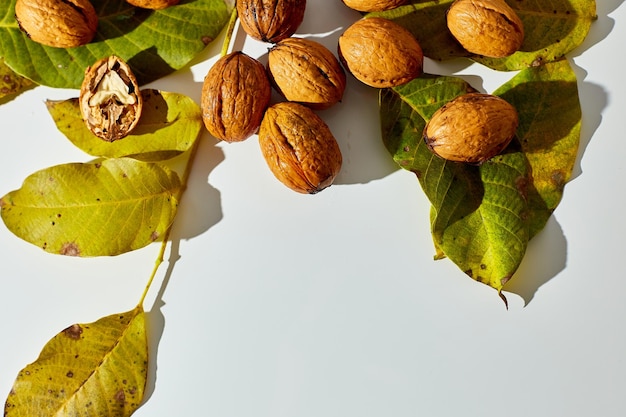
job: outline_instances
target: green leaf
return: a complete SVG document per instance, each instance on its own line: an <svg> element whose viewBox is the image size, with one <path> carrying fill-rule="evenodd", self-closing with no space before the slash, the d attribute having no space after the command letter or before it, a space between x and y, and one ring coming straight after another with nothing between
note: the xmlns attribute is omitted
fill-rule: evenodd
<svg viewBox="0 0 626 417"><path fill-rule="evenodd" d="M154 163L143 162L128 158L103 160L97 163L73 163L55 166L37 172L27 177L20 189L11 192L0 199L1 216L8 229L17 236L51 253L76 256L98 256L115 255L141 248L160 238L171 224L176 214L182 184L177 174L164 166Z"/></svg>
<svg viewBox="0 0 626 417"><path fill-rule="evenodd" d="M398 8L388 11L368 14L386 17L395 21L410 30L419 41L426 56L436 60L445 60L457 57L468 57L489 67L498 70L517 70L558 60L580 45L588 34L591 23L597 18L595 0L553 0L548 2L543 0L529 0L523 1L507 0L508 4L515 10L524 24L525 38L521 50L509 57L497 59L472 56L462 49L450 33L446 24L446 11L454 0L414 0Z"/></svg>
<svg viewBox="0 0 626 417"><path fill-rule="evenodd" d="M59 130L76 146L92 156L109 158L130 157L146 161L157 161L171 158L189 150L199 135L203 126L201 111L199 106L189 97L178 94L149 89L144 89L142 93L144 100L142 114L138 124L131 134L120 140L109 142L102 140L89 131L82 118L77 98L61 101L47 101L46 105Z"/></svg>
<svg viewBox="0 0 626 417"><path fill-rule="evenodd" d="M61 416L92 416L123 417L130 416L142 403L146 383L148 363L148 351L145 314L141 307L130 311L102 318L93 323L72 325L56 335L45 345L36 361L21 370L6 401L4 417Z"/></svg>
<svg viewBox="0 0 626 417"><path fill-rule="evenodd" d="M140 84L145 84L184 67L212 41L216 38L228 21L232 7L227 0L184 0L178 5L157 11L137 8L124 1L92 0L99 18L98 30L95 39L89 44L75 48L55 48L42 45L30 40L19 28L14 17L15 0L5 0L0 5L0 55L15 72L41 85L64 88L79 88L83 79L85 68L101 58L116 54L130 65Z"/></svg>
<svg viewBox="0 0 626 417"><path fill-rule="evenodd" d="M435 156L426 146L421 136L425 125L435 111L442 105L455 97L473 90L466 82L454 77L425 76L395 89L381 90L381 128L386 147L401 166L416 173L419 181L431 204L431 229L437 258L447 257L472 278L485 283L500 291L505 282L512 276L522 260L528 242L527 207L523 185L527 182L527 165L524 155L514 146L510 146L505 153L479 166L449 162Z"/></svg>
<svg viewBox="0 0 626 417"><path fill-rule="evenodd" d="M530 232L532 237L541 230L561 200L565 185L571 178L578 153L582 115L576 76L570 64L566 59L542 66L524 70L494 92L515 106L520 114L520 125L517 132L522 148L531 167L532 179L528 189L529 203L531 209Z"/></svg>
<svg viewBox="0 0 626 417"><path fill-rule="evenodd" d="M25 78L20 76L14 72L5 64L4 60L0 58L0 103L7 101L13 96L18 94L34 86L33 82Z"/></svg>
<svg viewBox="0 0 626 417"><path fill-rule="evenodd" d="M547 220L560 201L565 183L570 179L578 149L581 115L575 74L566 59L549 64L523 70L495 92L517 108L520 119L517 137L504 153L479 166L474 166L446 161L434 155L427 147L422 137L423 128L434 112L446 102L474 89L460 78L425 75L397 88L380 90L380 106L382 137L389 152L400 166L415 173L431 204L431 228L437 258L448 257L463 271L475 279L485 283L500 291L505 282L512 277L524 256L528 240L544 227Z"/></svg>

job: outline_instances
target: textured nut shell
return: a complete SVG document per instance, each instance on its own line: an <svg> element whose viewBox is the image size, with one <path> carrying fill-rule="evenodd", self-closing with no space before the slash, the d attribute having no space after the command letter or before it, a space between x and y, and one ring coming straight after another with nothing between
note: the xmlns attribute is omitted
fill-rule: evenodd
<svg viewBox="0 0 626 417"><path fill-rule="evenodd" d="M86 69L84 79L80 89L79 104L83 119L89 130L101 139L111 142L125 137L135 128L139 121L143 107L143 98L137 80L130 67L120 58L116 56L109 56L98 61ZM121 102L118 97L112 95L105 101L99 104L90 103L102 88L109 73L116 73L126 86L125 94L135 102L131 104L126 104Z"/></svg>
<svg viewBox="0 0 626 417"><path fill-rule="evenodd" d="M449 7L446 18L449 30L465 50L471 53L488 57L500 58L511 55L521 48L524 38L524 31L522 22L516 12L502 0L457 0Z"/></svg>
<svg viewBox="0 0 626 417"><path fill-rule="evenodd" d="M271 87L264 66L257 60L240 51L235 51L219 59L211 68L204 79L201 97L201 105L203 121L208 131L218 139L229 142L238 142L246 139L256 132L261 122L265 110L269 104L271 96Z"/></svg>
<svg viewBox="0 0 626 417"><path fill-rule="evenodd" d="M344 4L351 9L363 12L369 12L389 10L400 6L404 4L407 0L343 0Z"/></svg>
<svg viewBox="0 0 626 417"><path fill-rule="evenodd" d="M17 0L15 7L15 16L21 30L26 33L28 37L34 41L44 45L60 48L69 48L84 45L90 42L95 35L98 24L98 19L95 9L88 0Z"/></svg>
<svg viewBox="0 0 626 417"><path fill-rule="evenodd" d="M237 0L236 4L240 25L249 36L260 41L274 43L291 36L296 32L303 20L306 6L306 0Z"/></svg>
<svg viewBox="0 0 626 417"><path fill-rule="evenodd" d="M480 164L502 152L514 137L519 122L516 109L503 99L493 95L478 93L470 93L458 97L447 103L434 113L424 130L424 139L427 145L434 153L447 160L476 164Z"/></svg>
<svg viewBox="0 0 626 417"><path fill-rule="evenodd" d="M137 7L154 10L159 10L164 9L171 6L177 5L181 0L125 0L130 4Z"/></svg>
<svg viewBox="0 0 626 417"><path fill-rule="evenodd" d="M311 40L299 38L288 38L279 42L270 49L268 56L268 69L272 81L276 88L287 100L301 103L315 109L325 109L337 103L342 99L346 85L346 75L339 61L331 51L321 44Z"/></svg>
<svg viewBox="0 0 626 417"><path fill-rule="evenodd" d="M308 107L292 102L281 102L269 107L259 129L259 142L262 153L270 169L277 179L292 190L302 193L314 194L330 186L339 172L342 164L342 156L338 144L327 125Z"/></svg>
<svg viewBox="0 0 626 417"><path fill-rule="evenodd" d="M367 85L378 88L394 87L406 83L422 74L423 66L423 52L417 40L408 30L392 21L384 18L373 17L362 19L354 23L339 37L338 46L340 60L348 70L356 78Z"/></svg>

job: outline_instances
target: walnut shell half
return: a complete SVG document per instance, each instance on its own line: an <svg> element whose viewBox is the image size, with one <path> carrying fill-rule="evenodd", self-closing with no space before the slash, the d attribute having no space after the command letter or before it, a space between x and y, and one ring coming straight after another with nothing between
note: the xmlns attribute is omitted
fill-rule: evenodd
<svg viewBox="0 0 626 417"><path fill-rule="evenodd" d="M143 106L143 100L136 78L128 64L117 56L109 56L98 61L86 69L84 79L81 87L79 99L80 108L84 121L91 132L102 139L110 142L126 137L135 127L139 121Z"/></svg>
<svg viewBox="0 0 626 417"><path fill-rule="evenodd" d="M60 48L69 48L84 45L90 42L95 36L98 24L98 18L95 10L89 0L17 0L15 7L15 16L20 29L32 40L44 45Z"/></svg>
<svg viewBox="0 0 626 417"><path fill-rule="evenodd" d="M503 99L493 95L481 93L469 93L460 96L445 104L434 113L424 130L423 136L428 147L437 155L448 160L473 164L480 164L497 155L505 149L514 137L519 123L518 114L514 106Z"/></svg>
<svg viewBox="0 0 626 417"><path fill-rule="evenodd" d="M290 102L280 102L268 108L259 130L259 142L262 153L271 171L278 180L291 189L300 193L314 194L330 186L339 172L342 164L342 155L337 142L326 123L311 109L301 104Z"/></svg>

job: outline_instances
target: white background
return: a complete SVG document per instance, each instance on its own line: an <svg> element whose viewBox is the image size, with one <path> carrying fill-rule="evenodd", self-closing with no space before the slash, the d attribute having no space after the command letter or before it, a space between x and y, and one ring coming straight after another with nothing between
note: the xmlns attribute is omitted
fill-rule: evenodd
<svg viewBox="0 0 626 417"><path fill-rule="evenodd" d="M338 140L344 156L343 169L334 186L314 196L296 194L275 180L263 161L255 137L239 144L219 144L205 134L174 229L173 241L148 299L151 361L147 400L135 416L303 417L446 416L626 416L626 315L624 267L626 144L623 136L626 101L623 42L626 37L626 11L619 0L597 0L598 16L585 43L569 56L578 74L583 117L580 153L573 180L566 186L564 198L545 228L531 243L522 265L507 289L508 311L493 289L470 279L448 260L435 261L428 223L429 206L413 174L397 169L384 149L379 135L376 92L350 78L344 102L322 113ZM0 224L0 395L3 403L19 370L35 359L46 341L70 324L90 322L107 315L132 309L137 303L158 255L158 244L114 258L78 259L49 254L17 238ZM1 106L0 195L20 187L27 174L60 163L91 160L57 131L43 101L77 96L77 92L38 87ZM359 16L335 0L310 0L298 36L313 36L334 51L339 34ZM149 86L188 95L199 102L202 81L221 46L221 37L186 69ZM463 74L474 86L489 92L513 76L457 61L439 65L426 61L426 72ZM268 46L245 39L240 32L232 46L263 60Z"/></svg>

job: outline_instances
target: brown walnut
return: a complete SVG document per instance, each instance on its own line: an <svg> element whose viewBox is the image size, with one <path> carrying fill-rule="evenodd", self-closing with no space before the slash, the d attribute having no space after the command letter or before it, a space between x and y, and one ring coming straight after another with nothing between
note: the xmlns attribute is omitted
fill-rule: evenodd
<svg viewBox="0 0 626 417"><path fill-rule="evenodd" d="M320 43L307 39L291 37L279 42L270 49L268 55L268 70L271 80L276 88L287 100L297 102L319 110L331 107L342 99L346 85L346 75L340 63L333 53Z"/></svg>
<svg viewBox="0 0 626 417"><path fill-rule="evenodd" d="M350 8L362 12L371 12L389 10L400 6L404 4L407 0L342 0L345 5Z"/></svg>
<svg viewBox="0 0 626 417"><path fill-rule="evenodd" d="M109 56L98 61L86 69L84 79L81 87L79 99L80 108L84 121L91 132L102 139L111 142L125 137L133 130L138 123L142 112L143 100L136 78L128 64L116 56Z"/></svg>
<svg viewBox="0 0 626 417"><path fill-rule="evenodd" d="M260 124L271 97L271 87L264 66L257 60L240 51L235 51L219 59L208 72L203 83L201 101L202 117L207 130L218 139L229 142L238 142L246 139L256 132Z"/></svg>
<svg viewBox="0 0 626 417"><path fill-rule="evenodd" d="M480 164L502 152L508 145L515 135L519 121L517 111L510 103L499 97L492 95L480 93L469 93L460 96L445 104L434 113L424 130L423 136L428 147L437 155L448 160L473 164Z"/></svg>
<svg viewBox="0 0 626 417"><path fill-rule="evenodd" d="M90 42L95 36L98 24L98 18L95 10L89 0L17 0L15 7L15 16L19 27L30 39L44 45L60 48L69 48L84 45Z"/></svg>
<svg viewBox="0 0 626 417"><path fill-rule="evenodd" d="M159 10L164 9L171 6L177 5L181 0L126 0L126 2L134 6L147 9L155 10Z"/></svg>
<svg viewBox="0 0 626 417"><path fill-rule="evenodd" d="M274 43L291 36L296 32L303 20L306 6L306 0L236 0L236 6L241 27L252 38L265 42Z"/></svg>
<svg viewBox="0 0 626 417"><path fill-rule="evenodd" d="M524 39L524 31L523 24L516 12L503 0L456 0L449 8L446 15L447 25L451 33L465 50L473 54L489 57L499 58L511 55L520 49Z"/></svg>
<svg viewBox="0 0 626 417"><path fill-rule="evenodd" d="M259 130L259 142L262 153L270 169L276 178L289 188L300 193L314 194L330 186L339 172L342 164L342 155L337 142L326 123L310 108L294 102L281 102L268 107Z"/></svg>
<svg viewBox="0 0 626 417"><path fill-rule="evenodd" d="M407 29L388 19L378 17L362 18L350 26L339 38L338 45L339 57L341 61L348 70L356 78L367 85L378 88L394 87L405 83L421 75L423 70L423 52L417 40Z"/></svg>

